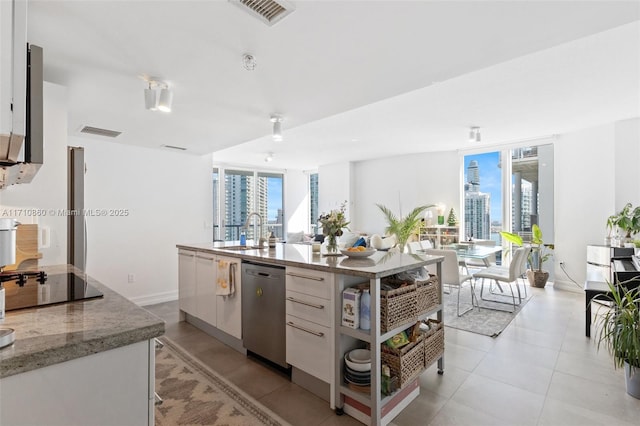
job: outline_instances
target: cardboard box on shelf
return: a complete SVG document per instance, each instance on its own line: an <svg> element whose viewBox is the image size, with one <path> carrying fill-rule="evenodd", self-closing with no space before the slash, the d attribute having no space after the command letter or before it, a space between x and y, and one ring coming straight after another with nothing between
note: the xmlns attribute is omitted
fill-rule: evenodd
<svg viewBox="0 0 640 426"><path fill-rule="evenodd" d="M342 310L342 325L351 328L358 329L360 324L360 314L359 316L360 306L361 290L357 288L348 288L343 291Z"/></svg>

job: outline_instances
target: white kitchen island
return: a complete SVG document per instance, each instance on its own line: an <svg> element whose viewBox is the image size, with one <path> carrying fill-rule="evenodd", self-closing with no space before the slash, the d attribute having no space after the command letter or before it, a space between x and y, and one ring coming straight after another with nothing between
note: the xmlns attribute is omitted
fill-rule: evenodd
<svg viewBox="0 0 640 426"><path fill-rule="evenodd" d="M314 253L311 246L299 244L277 244L273 249L240 249L236 246L225 247L225 243L178 244L179 253L189 252L201 256L208 254L250 262L286 267L286 288L287 362L293 366L292 380L317 393L318 386L306 380L313 377L328 388L330 406L339 414L344 411L365 423L373 425L387 424L420 393L415 380L389 397L383 397L381 390L381 360L380 347L383 342L411 325L411 320L383 333L380 328L380 284L383 277L437 263L437 274L440 275L441 256L413 255L379 251L368 258L360 259ZM345 288L369 282L371 297L371 330L350 329L341 325L341 295ZM369 394L358 392L349 388L343 378L343 359L345 352L355 347L362 347L368 344L371 348L371 389ZM192 291L197 288L192 282L184 283L180 282L181 311L183 297L199 299L200 295ZM437 314L437 320L442 321L442 303L422 314L420 320ZM438 359L439 372L443 371L443 356ZM211 290L203 290L205 295L211 294ZM213 286L216 280L208 280ZM204 311L195 314L205 316ZM296 379L296 370L300 378Z"/></svg>
<svg viewBox="0 0 640 426"><path fill-rule="evenodd" d="M82 276L93 286L103 293L103 297L84 301L76 301L57 305L11 311L0 322L0 326L14 329L16 333L15 343L0 350L0 425L126 425L137 426L154 424L154 338L164 333L164 322L157 317L71 266L61 265L40 268L49 274L72 272Z"/></svg>

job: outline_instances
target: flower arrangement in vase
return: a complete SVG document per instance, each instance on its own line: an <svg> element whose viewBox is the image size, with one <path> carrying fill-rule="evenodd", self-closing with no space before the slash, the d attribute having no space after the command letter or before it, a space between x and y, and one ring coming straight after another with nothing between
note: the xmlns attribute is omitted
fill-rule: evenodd
<svg viewBox="0 0 640 426"><path fill-rule="evenodd" d="M343 235L343 229L349 229L348 227L349 221L347 221L345 213L346 209L346 200L340 206L340 208L332 210L328 213L322 213L317 221L321 224L323 235L327 236L327 252L330 254L334 254L338 252L337 242L336 238Z"/></svg>

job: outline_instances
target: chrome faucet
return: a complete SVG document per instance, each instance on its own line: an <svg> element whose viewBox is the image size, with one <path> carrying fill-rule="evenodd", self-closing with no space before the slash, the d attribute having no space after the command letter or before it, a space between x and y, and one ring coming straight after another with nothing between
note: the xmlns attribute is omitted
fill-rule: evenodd
<svg viewBox="0 0 640 426"><path fill-rule="evenodd" d="M257 216L258 218L259 234L258 240L258 244L257 244L259 247L263 247L266 242L266 240L263 235L263 223L262 218L259 213L255 212L251 212L247 217L246 223L245 224L245 228L249 228L248 227L252 216ZM255 227L254 229L254 242L255 240Z"/></svg>

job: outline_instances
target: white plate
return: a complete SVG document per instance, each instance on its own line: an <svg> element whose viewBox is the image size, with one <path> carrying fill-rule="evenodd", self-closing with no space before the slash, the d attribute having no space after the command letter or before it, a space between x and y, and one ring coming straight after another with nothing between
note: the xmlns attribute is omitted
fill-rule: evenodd
<svg viewBox="0 0 640 426"><path fill-rule="evenodd" d="M372 254L376 252L376 249L372 248L368 248L364 251L349 251L346 249L340 249L340 252L344 255L351 257L357 258L368 257L372 255Z"/></svg>

